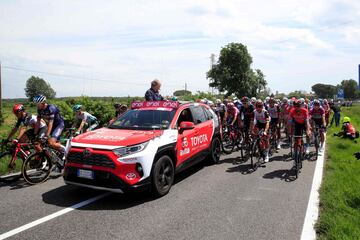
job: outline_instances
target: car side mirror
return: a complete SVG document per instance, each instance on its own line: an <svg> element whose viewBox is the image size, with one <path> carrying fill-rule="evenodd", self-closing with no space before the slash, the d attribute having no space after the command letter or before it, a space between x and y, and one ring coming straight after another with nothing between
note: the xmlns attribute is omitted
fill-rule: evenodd
<svg viewBox="0 0 360 240"><path fill-rule="evenodd" d="M196 125L192 122L186 121L184 121L180 123L180 127L179 129L181 132L185 130L189 130L194 128L195 126Z"/></svg>

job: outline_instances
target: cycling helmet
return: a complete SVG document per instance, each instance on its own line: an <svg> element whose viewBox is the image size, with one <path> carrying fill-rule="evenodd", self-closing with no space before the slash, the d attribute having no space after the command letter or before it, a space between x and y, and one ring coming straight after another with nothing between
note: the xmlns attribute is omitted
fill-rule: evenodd
<svg viewBox="0 0 360 240"><path fill-rule="evenodd" d="M173 101L177 101L177 97L175 96L174 96L170 99Z"/></svg>
<svg viewBox="0 0 360 240"><path fill-rule="evenodd" d="M76 112L77 112L81 110L82 106L83 105L77 104L75 106L74 104L73 111Z"/></svg>
<svg viewBox="0 0 360 240"><path fill-rule="evenodd" d="M273 98L271 98L267 101L269 101L269 103L271 103L275 104L276 102L277 101Z"/></svg>
<svg viewBox="0 0 360 240"><path fill-rule="evenodd" d="M257 101L256 97L252 97L251 100L251 102L255 103Z"/></svg>
<svg viewBox="0 0 360 240"><path fill-rule="evenodd" d="M348 117L344 117L343 122L350 122L352 120Z"/></svg>
<svg viewBox="0 0 360 240"><path fill-rule="evenodd" d="M328 103L327 99L324 99L323 101L325 104Z"/></svg>
<svg viewBox="0 0 360 240"><path fill-rule="evenodd" d="M320 101L316 99L315 99L313 103L315 107L315 105L319 105L318 106L320 105Z"/></svg>
<svg viewBox="0 0 360 240"><path fill-rule="evenodd" d="M262 100L258 99L260 100L257 100L255 106L258 107L263 107L264 104L263 104Z"/></svg>
<svg viewBox="0 0 360 240"><path fill-rule="evenodd" d="M304 98L300 98L299 100L301 104L303 104L305 100Z"/></svg>
<svg viewBox="0 0 360 240"><path fill-rule="evenodd" d="M235 107L234 103L230 102L227 104L227 109L231 109Z"/></svg>
<svg viewBox="0 0 360 240"><path fill-rule="evenodd" d="M242 104L243 103L248 103L249 102L249 98L245 96L241 99Z"/></svg>
<svg viewBox="0 0 360 240"><path fill-rule="evenodd" d="M295 99L293 102L293 106L296 107L300 107L301 106L301 102L299 100Z"/></svg>
<svg viewBox="0 0 360 240"><path fill-rule="evenodd" d="M270 98L268 95L265 99L266 103L267 102L271 99Z"/></svg>
<svg viewBox="0 0 360 240"><path fill-rule="evenodd" d="M23 105L21 104L15 104L13 108L13 113L16 114L22 111L25 111L25 109Z"/></svg>
<svg viewBox="0 0 360 240"><path fill-rule="evenodd" d="M114 106L114 108L118 108L122 106L121 105L120 103L116 103L112 106Z"/></svg>
<svg viewBox="0 0 360 240"><path fill-rule="evenodd" d="M287 103L288 101L288 100L285 96L282 100L283 103Z"/></svg>
<svg viewBox="0 0 360 240"><path fill-rule="evenodd" d="M34 97L33 100L34 103L41 103L46 101L46 96L42 95L38 95Z"/></svg>
<svg viewBox="0 0 360 240"><path fill-rule="evenodd" d="M216 104L220 104L221 102L221 100L220 99L216 99Z"/></svg>

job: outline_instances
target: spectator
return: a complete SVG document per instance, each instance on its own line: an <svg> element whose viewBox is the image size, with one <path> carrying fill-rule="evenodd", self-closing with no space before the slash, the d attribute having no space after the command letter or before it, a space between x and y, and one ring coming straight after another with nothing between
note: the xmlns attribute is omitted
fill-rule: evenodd
<svg viewBox="0 0 360 240"><path fill-rule="evenodd" d="M340 108L340 104L336 104L332 102L330 104L330 108L333 112L334 114L331 120L330 126L331 125L332 125L335 119L335 123L336 127L338 127L340 123L340 112L341 112Z"/></svg>
<svg viewBox="0 0 360 240"><path fill-rule="evenodd" d="M164 99L159 93L159 91L161 86L161 82L157 79L156 79L151 82L151 87L150 89L146 91L145 96L145 100L148 101L163 101Z"/></svg>

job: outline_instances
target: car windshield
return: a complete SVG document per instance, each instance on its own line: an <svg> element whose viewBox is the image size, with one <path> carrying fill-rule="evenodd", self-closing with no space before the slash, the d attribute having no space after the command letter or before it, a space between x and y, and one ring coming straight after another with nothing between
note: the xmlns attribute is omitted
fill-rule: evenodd
<svg viewBox="0 0 360 240"><path fill-rule="evenodd" d="M109 126L109 128L120 129L140 129L144 130L161 129L165 129L169 128L169 126L175 113L175 110L168 111L164 110L129 110L124 114L117 119L114 123Z"/></svg>

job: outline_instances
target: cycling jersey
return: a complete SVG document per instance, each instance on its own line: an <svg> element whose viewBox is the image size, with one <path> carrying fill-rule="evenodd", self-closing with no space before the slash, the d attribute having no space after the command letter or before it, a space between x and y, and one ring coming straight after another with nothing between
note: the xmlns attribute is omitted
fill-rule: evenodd
<svg viewBox="0 0 360 240"><path fill-rule="evenodd" d="M244 121L249 121L253 119L254 117L254 110L255 110L253 105L249 104L246 108L244 105L240 108L240 113L243 118Z"/></svg>
<svg viewBox="0 0 360 240"><path fill-rule="evenodd" d="M89 113L84 111L82 113L78 115L77 113L76 118L76 119L81 121L85 121L86 123L90 125L96 122L97 122L97 118Z"/></svg>
<svg viewBox="0 0 360 240"><path fill-rule="evenodd" d="M235 107L233 107L229 109L227 109L227 114L228 114L227 116L232 119L234 119L237 115L238 117L239 112L238 108L234 106Z"/></svg>
<svg viewBox="0 0 360 240"><path fill-rule="evenodd" d="M317 110L315 107L310 110L310 115L313 120L322 120L323 116L325 113L324 109L321 107L320 106Z"/></svg>
<svg viewBox="0 0 360 240"><path fill-rule="evenodd" d="M304 108L293 108L290 113L289 117L293 120L295 124L303 124L307 121L309 117L308 110Z"/></svg>
<svg viewBox="0 0 360 240"><path fill-rule="evenodd" d="M31 126L29 127L35 128L35 126L37 122L37 116L28 114L24 117L19 119L18 120L15 126L17 128L19 128L21 125L25 127ZM46 124L42 122L40 122L40 128L42 128L46 126Z"/></svg>
<svg viewBox="0 0 360 240"><path fill-rule="evenodd" d="M53 126L56 126L65 122L60 114L60 110L54 105L50 104L49 103L45 109L38 109L38 115L42 118L48 121L52 120L54 121Z"/></svg>
<svg viewBox="0 0 360 240"><path fill-rule="evenodd" d="M343 126L343 130L347 132L346 133L351 135L355 135L356 131L354 127L353 127L351 123L344 123Z"/></svg>
<svg viewBox="0 0 360 240"><path fill-rule="evenodd" d="M267 110L269 114L272 119L274 118L278 119L280 116L280 107L276 104L275 103L273 107L272 107L269 105L267 106Z"/></svg>
<svg viewBox="0 0 360 240"><path fill-rule="evenodd" d="M261 128L265 128L266 123L269 122L270 122L270 117L268 111L264 109L263 108L261 112L258 112L256 109L254 112L254 123L256 126L257 127L261 129Z"/></svg>
<svg viewBox="0 0 360 240"><path fill-rule="evenodd" d="M38 109L38 116L48 121L53 120L53 126L50 134L52 138L60 139L60 136L64 128L64 121L61 115L60 114L60 110L54 105L48 104L46 108L44 109Z"/></svg>

